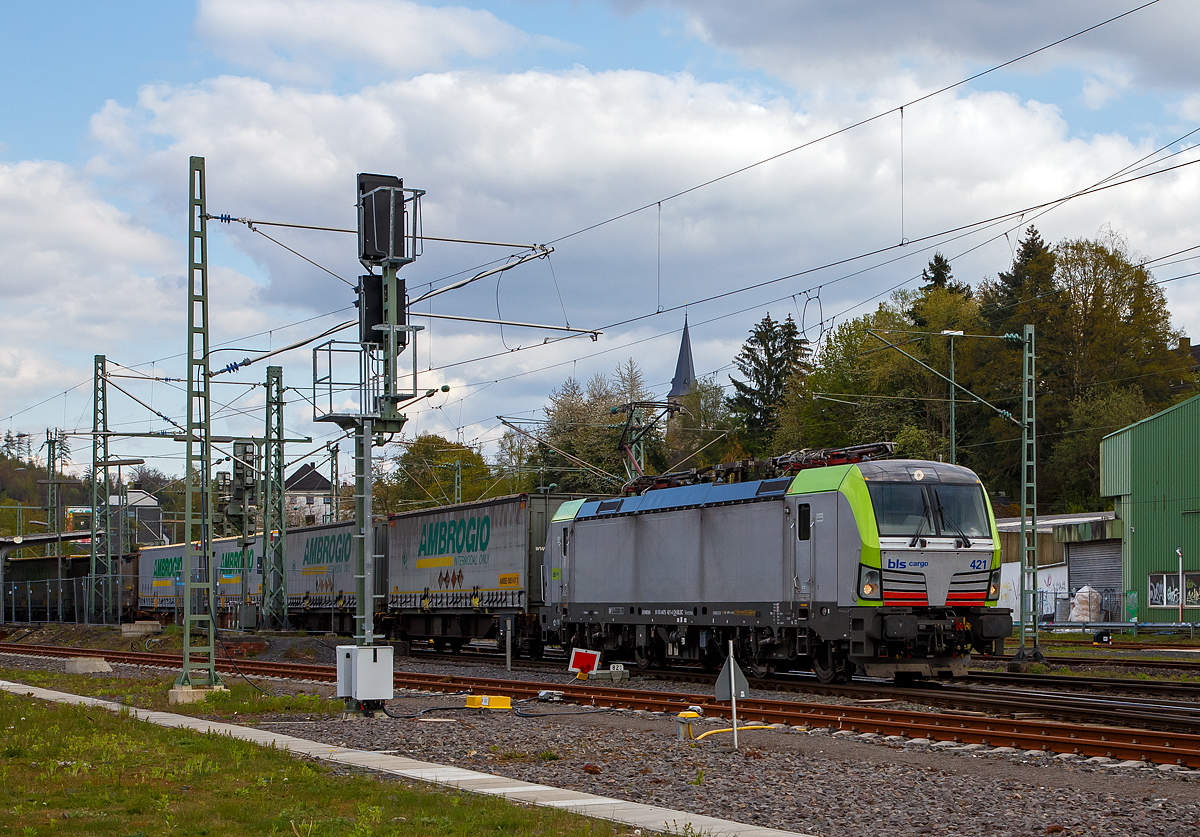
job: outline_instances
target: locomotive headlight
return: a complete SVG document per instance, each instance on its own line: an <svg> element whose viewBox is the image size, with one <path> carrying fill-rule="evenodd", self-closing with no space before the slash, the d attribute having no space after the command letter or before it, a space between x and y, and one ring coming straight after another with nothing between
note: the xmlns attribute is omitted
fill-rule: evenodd
<svg viewBox="0 0 1200 837"><path fill-rule="evenodd" d="M882 598L881 574L879 569L860 565L858 590L860 598L877 600Z"/></svg>
<svg viewBox="0 0 1200 837"><path fill-rule="evenodd" d="M988 586L987 600L994 600L998 599L1001 580L1001 572L998 568L990 575Z"/></svg>

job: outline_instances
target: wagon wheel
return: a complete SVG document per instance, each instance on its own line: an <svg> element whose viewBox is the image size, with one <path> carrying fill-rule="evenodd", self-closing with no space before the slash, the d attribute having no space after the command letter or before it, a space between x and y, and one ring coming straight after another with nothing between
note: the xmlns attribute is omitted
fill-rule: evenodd
<svg viewBox="0 0 1200 837"><path fill-rule="evenodd" d="M648 649L635 646L634 651L635 662L638 669L643 670L650 668L653 664L654 660Z"/></svg>

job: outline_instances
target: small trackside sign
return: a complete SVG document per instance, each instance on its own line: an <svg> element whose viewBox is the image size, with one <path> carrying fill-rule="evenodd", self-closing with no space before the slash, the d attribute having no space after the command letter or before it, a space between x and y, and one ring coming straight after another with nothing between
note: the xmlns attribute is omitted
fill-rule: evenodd
<svg viewBox="0 0 1200 837"><path fill-rule="evenodd" d="M576 648L572 650L568 670L577 673L581 672L588 673L597 670L600 664L601 652Z"/></svg>

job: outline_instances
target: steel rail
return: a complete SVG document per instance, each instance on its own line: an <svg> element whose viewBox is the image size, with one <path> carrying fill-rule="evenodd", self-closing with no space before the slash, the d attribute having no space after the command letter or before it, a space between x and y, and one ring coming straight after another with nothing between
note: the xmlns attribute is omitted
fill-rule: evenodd
<svg viewBox="0 0 1200 837"><path fill-rule="evenodd" d="M1124 668L1137 668L1175 670L1189 670L1200 669L1200 659L1186 660L1142 659L1099 657L1087 657L1047 656L1045 664L1049 666L1090 666ZM1001 663L1011 661L1012 656L974 656L974 660L982 662L996 662Z"/></svg>
<svg viewBox="0 0 1200 837"><path fill-rule="evenodd" d="M868 707L750 699L742 701L742 719L806 727L818 727L863 734L889 735L1034 750L1200 767L1200 735L1019 719L1010 719ZM440 692L482 691L522 699L535 698L538 692L549 689L562 692L565 701L589 705L672 713L696 704L708 715L728 718L730 708L707 695L646 691L600 686L593 682L563 684L508 681L488 678L397 672L393 678L397 687ZM0 651L48 656L78 656L101 657L115 662L178 667L180 655L86 649L75 649L2 643ZM237 665L248 674L330 681L336 680L336 667L305 664L287 664L244 661ZM224 659L218 664L233 667L233 661Z"/></svg>

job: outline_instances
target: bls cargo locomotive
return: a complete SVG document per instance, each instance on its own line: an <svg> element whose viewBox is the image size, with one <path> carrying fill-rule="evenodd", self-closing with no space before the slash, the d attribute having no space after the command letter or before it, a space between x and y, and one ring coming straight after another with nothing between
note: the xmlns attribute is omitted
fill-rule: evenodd
<svg viewBox="0 0 1200 837"><path fill-rule="evenodd" d="M708 483L652 490L636 497L564 502L553 519L545 563L546 605L540 613L544 641L601 650L616 659L634 659L640 667L693 660L711 668L722 664L732 639L735 657L759 677L771 670L813 670L822 681L845 681L855 672L897 679L963 676L972 650L989 651L1013 630L1010 611L994 607L999 594L1000 546L993 514L979 478L966 468L930 461L880 460L802 470L794 476L729 484Z"/></svg>

